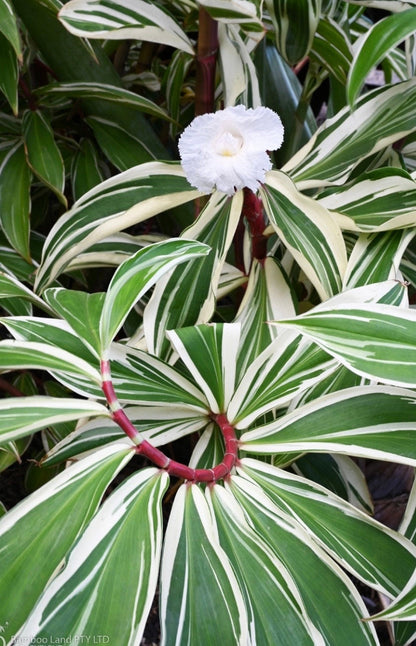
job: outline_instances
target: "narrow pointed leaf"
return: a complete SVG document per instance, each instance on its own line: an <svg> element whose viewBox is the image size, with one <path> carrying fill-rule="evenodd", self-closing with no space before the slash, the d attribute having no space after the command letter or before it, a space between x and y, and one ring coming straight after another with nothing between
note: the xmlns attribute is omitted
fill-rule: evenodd
<svg viewBox="0 0 416 646"><path fill-rule="evenodd" d="M71 181L74 200L78 199L98 184L104 179L102 170L99 163L99 155L94 145L90 139L85 139L80 142L80 146L73 160L71 167Z"/></svg>
<svg viewBox="0 0 416 646"><path fill-rule="evenodd" d="M304 405L269 424L264 425L241 435L241 449L257 453L271 453L305 451L340 453L415 465L416 461L415 435L416 423L414 414L416 398L412 390L382 386L360 386L347 389L321 397L317 400Z"/></svg>
<svg viewBox="0 0 416 646"><path fill-rule="evenodd" d="M169 337L175 349L200 388L206 397L212 412L216 413L224 412L233 393L235 385L236 358L240 336L240 324L221 324L217 323L184 328L168 332Z"/></svg>
<svg viewBox="0 0 416 646"><path fill-rule="evenodd" d="M271 171L267 175L265 184L261 191L266 212L274 228L298 263L315 287L323 300L337 293L341 288L342 277L346 266L346 255L345 244L342 238L341 231L329 211L320 209L319 202L301 194L287 176L278 171Z"/></svg>
<svg viewBox="0 0 416 646"><path fill-rule="evenodd" d="M100 330L101 350L106 350L121 327L132 307L157 280L176 265L196 257L204 256L210 251L206 245L193 241L188 241L181 239L173 239L165 242L157 243L140 250L117 269L112 279L105 295L100 322Z"/></svg>
<svg viewBox="0 0 416 646"><path fill-rule="evenodd" d="M286 61L292 66L307 56L310 50L318 23L322 4L321 0L298 0L295 4L289 0L266 0L266 5L272 19L275 33L277 47Z"/></svg>
<svg viewBox="0 0 416 646"><path fill-rule="evenodd" d="M109 413L106 407L99 403L92 401L86 401L78 399L61 398L44 396L5 398L0 400L0 443L3 445L8 442L33 433L38 430L61 422L86 418L94 416L109 417Z"/></svg>
<svg viewBox="0 0 416 646"><path fill-rule="evenodd" d="M220 544L226 552L234 570L244 597L249 619L251 643L267 646L284 646L292 641L297 644L324 645L324 641L318 630L308 617L298 590L290 574L269 547L249 525L239 504L232 494L218 485L207 490L217 525Z"/></svg>
<svg viewBox="0 0 416 646"><path fill-rule="evenodd" d="M0 197L1 205L0 220L3 231L12 247L26 259L30 260L29 241L30 222L29 224L30 202L30 171L27 165L23 145L19 143L7 153L0 165ZM9 187L13 187L12 192Z"/></svg>
<svg viewBox="0 0 416 646"><path fill-rule="evenodd" d="M373 626L361 620L369 615L360 596L345 573L311 539L301 526L286 514L278 509L260 487L240 476L233 476L230 481L231 491L245 511L250 524L274 552L290 573L297 586L305 608L311 621L318 629L327 644L337 644L337 646L364 645L379 645L378 640ZM337 604L337 613L334 612L334 600Z"/></svg>
<svg viewBox="0 0 416 646"><path fill-rule="evenodd" d="M11 44L17 58L21 59L22 55L20 42L19 31L14 13L12 4L10 0L0 0L0 31Z"/></svg>
<svg viewBox="0 0 416 646"><path fill-rule="evenodd" d="M194 258L175 268L158 283L148 304L145 309L143 321L146 340L149 351L167 360L171 351L166 335L166 330L189 326L198 323L207 323L214 313L217 289L223 265L240 218L243 195L241 191L231 200L223 194L216 192L210 199L197 221L183 232L181 238L198 241L209 246L210 250L207 255Z"/></svg>
<svg viewBox="0 0 416 646"><path fill-rule="evenodd" d="M416 565L416 548L399 534L391 530L324 488L308 480L255 460L243 459L241 465L243 472L257 482L278 507L294 517L324 550L328 551L339 564L368 585L392 597L396 596L406 584ZM385 559L385 554L389 554L389 558Z"/></svg>
<svg viewBox="0 0 416 646"><path fill-rule="evenodd" d="M348 306L339 305L327 310L319 309L281 324L292 327L316 343L349 368L362 376L399 386L416 387L416 348L414 341L416 334L416 311L400 308L391 305L373 304L360 305L352 303Z"/></svg>
<svg viewBox="0 0 416 646"><path fill-rule="evenodd" d="M0 32L0 55L2 62L0 70L0 92L2 92L8 101L16 117L18 113L18 92L19 66L13 46L4 34Z"/></svg>
<svg viewBox="0 0 416 646"><path fill-rule="evenodd" d="M61 273L72 259L96 243L112 234L127 228L160 213L191 200L200 195L198 191L194 190L187 181L179 165L159 162L149 162L132 168L101 183L82 196L65 215L60 218L50 232L44 245L42 259L36 278L36 289L42 289Z"/></svg>
<svg viewBox="0 0 416 646"><path fill-rule="evenodd" d="M345 183L357 163L416 130L416 116L413 108L416 98L416 78L411 80L378 89L368 93L359 99L353 111L349 107L344 108L320 127L310 141L290 159L282 169L292 177L299 189Z"/></svg>
<svg viewBox="0 0 416 646"><path fill-rule="evenodd" d="M63 159L59 149L55 141L53 131L50 124L44 114L36 110L27 110L23 117L23 129L25 148L29 166L36 176L57 195L61 202L66 206L67 204L65 196L63 194L65 178L65 172Z"/></svg>
<svg viewBox="0 0 416 646"><path fill-rule="evenodd" d="M234 644L242 646L248 643L248 631L246 611L240 589L232 568L224 551L219 544L215 528L206 500L197 485L182 485L176 494L167 529L162 561L160 609L161 615L162 645L202 643L218 646L226 644ZM216 629L212 621L213 616L221 630Z"/></svg>
<svg viewBox="0 0 416 646"><path fill-rule="evenodd" d="M92 519L67 557L65 568L46 588L18 635L20 642L28 639L43 640L53 635L55 639L62 635L105 635L109 641L125 646L136 644L140 641L151 606L156 587L161 549L163 522L161 510L161 500L169 480L166 473L150 468L136 473L116 489Z"/></svg>
<svg viewBox="0 0 416 646"><path fill-rule="evenodd" d="M376 67L381 60L394 48L409 36L413 35L416 29L416 9L412 8L405 11L395 13L377 22L370 28L362 39L357 44L357 48L349 71L347 87L347 97L350 104L353 104L365 80L372 68Z"/></svg>
<svg viewBox="0 0 416 646"><path fill-rule="evenodd" d="M110 0L106 1L96 0L71 0L60 10L59 15L60 20L71 33L86 38L111 39L119 40L126 39L132 39L155 42L181 49L192 54L193 50L192 44L184 32L168 13L151 2L140 0Z"/></svg>
<svg viewBox="0 0 416 646"><path fill-rule="evenodd" d="M121 443L103 449L70 466L7 513L0 518L0 561L1 565L0 594L2 601L2 610L8 618L3 637L7 640L17 633L55 570L61 563L82 529L94 513L112 479L133 455L132 451ZM27 586L27 580L31 580L31 586Z"/></svg>

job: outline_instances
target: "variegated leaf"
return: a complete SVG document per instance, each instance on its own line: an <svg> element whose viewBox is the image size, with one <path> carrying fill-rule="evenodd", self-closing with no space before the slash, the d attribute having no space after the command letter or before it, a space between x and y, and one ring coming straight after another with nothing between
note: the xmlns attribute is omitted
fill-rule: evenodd
<svg viewBox="0 0 416 646"><path fill-rule="evenodd" d="M240 219L243 198L243 194L240 190L231 200L222 193L215 192L202 212L197 221L183 232L179 240L195 240L210 247L209 254L192 257L185 264L176 267L158 282L151 298L145 309L143 319L145 336L149 352L167 360L171 352L171 348L166 337L166 331L195 324L208 322L214 313L217 287L224 262Z"/></svg>
<svg viewBox="0 0 416 646"><path fill-rule="evenodd" d="M88 525L67 557L65 567L46 587L17 636L18 641L32 640L59 639L63 632L66 636L88 635L104 635L111 642L126 646L137 644L141 639L156 588L162 541L163 520L161 510L161 502L169 480L166 472L150 468L140 471L129 478L114 491Z"/></svg>
<svg viewBox="0 0 416 646"><path fill-rule="evenodd" d="M294 2L291 0L266 0L266 6L271 16L275 32L277 47L285 60L292 66L307 56L311 48L313 40L318 23L322 4L321 0L298 0Z"/></svg>
<svg viewBox="0 0 416 646"><path fill-rule="evenodd" d="M290 515L343 567L371 587L378 590L391 597L396 596L406 584L416 565L416 549L410 541L376 521L327 489L306 479L259 461L250 459L243 459L240 464L242 474L254 480L282 511ZM390 559L384 558L387 552Z"/></svg>
<svg viewBox="0 0 416 646"><path fill-rule="evenodd" d="M311 622L318 627L325 644L341 646L359 645L374 646L379 644L373 625L362 621L363 617L368 617L368 613L358 592L341 569L310 537L300 525L276 506L260 487L246 479L239 476L233 476L230 480L231 491L245 512L251 526L275 553L277 557L285 566L293 578ZM337 613L334 612L334 600L337 604Z"/></svg>
<svg viewBox="0 0 416 646"><path fill-rule="evenodd" d="M104 298L99 326L99 333L102 352L106 352L118 331L119 331L133 306L162 276L179 264L195 258L200 258L207 255L210 250L208 246L193 240L177 239L171 239L166 241L147 246L139 251L119 266L113 276Z"/></svg>
<svg viewBox="0 0 416 646"><path fill-rule="evenodd" d="M232 565L244 597L250 630L250 643L268 646L284 645L291 643L319 646L324 646L325 642L318 627L314 625L307 613L298 589L289 572L276 555L248 523L243 510L234 496L220 485L205 490L217 525L220 545L225 551Z"/></svg>
<svg viewBox="0 0 416 646"><path fill-rule="evenodd" d="M416 431L416 422L414 413L416 400L415 394L412 390L383 386L359 386L326 395L301 407L270 423L245 432L240 439L240 448L255 454L305 451L339 453L408 464L416 465L416 451L413 433Z"/></svg>
<svg viewBox="0 0 416 646"><path fill-rule="evenodd" d="M48 235L43 250L42 261L36 276L36 287L39 291L44 288L65 269L69 262L79 254L106 237L174 207L189 201L200 195L187 181L179 164L171 163L149 162L135 167L104 181L80 198L66 214L59 219Z"/></svg>
<svg viewBox="0 0 416 646"><path fill-rule="evenodd" d="M59 566L84 526L95 512L110 482L134 454L125 444L119 443L104 448L67 468L0 518L0 560L1 566L0 593L2 601L2 610L8 618L1 637L7 641L18 632L50 578ZM27 580L31 580L31 585L27 586Z"/></svg>
<svg viewBox="0 0 416 646"><path fill-rule="evenodd" d="M310 188L344 183L357 164L368 156L381 150L410 133L416 131L416 116L413 108L416 98L416 78L405 82L383 87L368 93L358 100L353 111L346 106L321 126L307 144L292 157L282 170L290 175L300 189Z"/></svg>
<svg viewBox="0 0 416 646"><path fill-rule="evenodd" d="M343 305L333 305L330 310L323 307L311 311L294 319L278 323L294 329L319 345L327 352L361 376L400 386L416 387L416 347L414 341L416 334L416 310L375 303L360 304L352 303Z"/></svg>
<svg viewBox="0 0 416 646"><path fill-rule="evenodd" d="M345 245L339 227L328 210L320 208L319 202L299 192L295 186L285 174L278 171L270 171L266 177L266 181L260 192L262 197L265 209L272 225L316 289L323 300L337 293L341 288L342 277L346 266L346 254Z"/></svg>
<svg viewBox="0 0 416 646"><path fill-rule="evenodd" d="M193 50L192 43L170 14L155 4L146 0L72 0L62 7L59 13L59 18L66 28L73 34L86 38L94 38L112 40L132 39L159 43L183 50L192 54Z"/></svg>
<svg viewBox="0 0 416 646"><path fill-rule="evenodd" d="M168 335L176 351L204 394L213 413L225 412L234 391L236 374L236 360L240 336L240 325L235 323L227 324L214 323L168 331Z"/></svg>
<svg viewBox="0 0 416 646"><path fill-rule="evenodd" d="M205 498L197 485L182 485L176 494L166 532L162 562L160 607L162 636L161 645L202 643L218 646L233 644L243 646L249 642L248 623L243 597L232 567L227 556L219 543L216 529ZM222 630L213 630L212 617Z"/></svg>

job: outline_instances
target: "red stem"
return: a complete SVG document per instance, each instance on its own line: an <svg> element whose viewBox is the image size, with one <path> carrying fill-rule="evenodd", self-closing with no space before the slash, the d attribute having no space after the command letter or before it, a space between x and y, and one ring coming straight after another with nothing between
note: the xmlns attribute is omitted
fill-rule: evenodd
<svg viewBox="0 0 416 646"><path fill-rule="evenodd" d="M244 201L242 210L242 214L246 219L249 225L250 229L252 244L252 256L261 262L267 257L267 237L263 234L266 227L262 202L260 198L248 188L244 188Z"/></svg>
<svg viewBox="0 0 416 646"><path fill-rule="evenodd" d="M199 11L199 24L196 66L195 112L196 115L213 112L214 108L215 84L215 76L218 46L217 24L202 6Z"/></svg>
<svg viewBox="0 0 416 646"><path fill-rule="evenodd" d="M238 440L236 436L234 427L229 423L225 414L212 415L212 419L216 422L222 433L225 444L225 450L222 462L211 469L195 469L171 459L160 450L143 438L128 418L117 399L112 382L109 361L101 360L102 388L111 412L112 418L136 445L136 452L147 458L158 467L166 470L170 475L194 482L205 482L212 483L225 478L236 464L238 457Z"/></svg>

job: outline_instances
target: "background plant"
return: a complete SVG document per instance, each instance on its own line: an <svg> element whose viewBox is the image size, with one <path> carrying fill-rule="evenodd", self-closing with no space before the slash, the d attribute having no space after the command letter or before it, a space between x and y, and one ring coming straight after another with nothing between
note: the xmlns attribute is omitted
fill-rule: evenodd
<svg viewBox="0 0 416 646"><path fill-rule="evenodd" d="M415 291L415 152L414 3L379 3L188 0L173 2L0 0L0 112L1 295L3 339L0 346L3 397L0 401L1 466L3 470L23 455L42 461L31 469L32 493L0 519L1 622L5 642L105 634L114 644L139 644L159 581L163 644L378 644L379 636L354 582L361 582L395 601L376 618L387 618L396 644L409 644L415 635L415 495L412 491L401 527L394 532L371 518L372 505L364 479L352 457L387 460L415 466L415 313L409 303ZM263 104L279 112L285 127L285 144L272 155L274 166L257 196L241 190L231 198L215 190L209 197L190 187L177 159L176 138L195 115L240 103L252 108ZM365 84L369 72L378 65L387 83L369 91Z"/></svg>

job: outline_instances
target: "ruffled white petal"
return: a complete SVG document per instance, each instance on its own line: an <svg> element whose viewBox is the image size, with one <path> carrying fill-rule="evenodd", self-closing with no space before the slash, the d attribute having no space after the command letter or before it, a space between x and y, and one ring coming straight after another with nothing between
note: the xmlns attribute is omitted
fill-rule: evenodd
<svg viewBox="0 0 416 646"><path fill-rule="evenodd" d="M242 104L214 113L206 114L196 117L183 133L179 141L179 150L183 168L189 182L202 192L207 193L215 189L230 195L246 186L255 192L265 179L265 173L271 169L271 162L266 151L279 149L283 141L283 127L279 116L268 108L246 109Z"/></svg>

